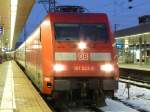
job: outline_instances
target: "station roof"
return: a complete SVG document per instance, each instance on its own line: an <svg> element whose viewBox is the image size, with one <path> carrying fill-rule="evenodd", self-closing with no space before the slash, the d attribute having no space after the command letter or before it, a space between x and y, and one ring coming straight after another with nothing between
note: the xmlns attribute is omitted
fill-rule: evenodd
<svg viewBox="0 0 150 112"><path fill-rule="evenodd" d="M36 0L18 0L17 10L16 19L15 27L14 32L12 47L14 48L15 46L16 40L17 40L20 33L21 32L24 25L27 19L30 12L35 1ZM2 42L0 43L0 47L3 42L3 47L10 47L10 40L11 18L11 0L0 0L0 25L1 23L4 29L4 32L2 36L0 38Z"/></svg>
<svg viewBox="0 0 150 112"><path fill-rule="evenodd" d="M115 33L116 43L118 44L131 45L135 45L140 43L145 44L150 44L150 23L144 23L146 24L141 24L137 26L132 27L120 30Z"/></svg>
<svg viewBox="0 0 150 112"><path fill-rule="evenodd" d="M141 24L137 26L132 27L117 31L115 34L115 36L116 38L128 36L132 35L141 34L145 33L150 32L150 23L145 23L147 24Z"/></svg>

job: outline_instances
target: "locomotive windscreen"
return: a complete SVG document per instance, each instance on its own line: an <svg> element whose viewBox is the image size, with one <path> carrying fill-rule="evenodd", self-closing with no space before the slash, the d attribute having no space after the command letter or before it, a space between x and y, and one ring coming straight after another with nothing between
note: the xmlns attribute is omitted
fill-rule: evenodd
<svg viewBox="0 0 150 112"><path fill-rule="evenodd" d="M76 40L74 41L79 40L86 40L101 41L105 41L105 43L108 39L108 33L106 29L106 26L103 24L55 24L55 32L56 40Z"/></svg>

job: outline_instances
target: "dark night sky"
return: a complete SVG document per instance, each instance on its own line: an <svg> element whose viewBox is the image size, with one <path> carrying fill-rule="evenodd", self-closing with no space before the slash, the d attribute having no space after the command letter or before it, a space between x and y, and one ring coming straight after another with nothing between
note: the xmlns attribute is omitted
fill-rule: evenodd
<svg viewBox="0 0 150 112"><path fill-rule="evenodd" d="M138 25L138 17L144 15L150 15L150 0L132 0L132 2L128 2L128 0L55 0L57 1L57 5L79 5L83 6L89 10L89 12L100 12L107 13L108 16L113 30L114 30L114 24L117 24L117 29L121 29L126 28L133 26ZM43 5L36 2L33 8L26 24L26 31L27 35L29 35L43 19L45 17L46 13L45 8L44 10ZM23 31L20 37L22 38L19 40L23 41L23 35L22 37ZM134 7L131 9L127 8L130 6ZM36 0L38 1L40 0Z"/></svg>

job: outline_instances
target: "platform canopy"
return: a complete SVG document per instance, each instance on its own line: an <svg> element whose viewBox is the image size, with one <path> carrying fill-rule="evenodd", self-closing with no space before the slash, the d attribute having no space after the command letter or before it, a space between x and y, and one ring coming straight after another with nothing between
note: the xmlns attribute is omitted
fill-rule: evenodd
<svg viewBox="0 0 150 112"><path fill-rule="evenodd" d="M0 31L1 29L1 25L3 29L3 34L0 34L0 48L14 48L16 43L17 38L18 39L20 32L21 32L24 25L29 15L33 5L35 1L36 0L0 0ZM12 24L14 24L14 30L12 30ZM14 31L13 35L11 36L12 31ZM14 18L17 21L15 22L14 23ZM12 17L12 15L14 16L16 17ZM16 7L18 8L15 8Z"/></svg>

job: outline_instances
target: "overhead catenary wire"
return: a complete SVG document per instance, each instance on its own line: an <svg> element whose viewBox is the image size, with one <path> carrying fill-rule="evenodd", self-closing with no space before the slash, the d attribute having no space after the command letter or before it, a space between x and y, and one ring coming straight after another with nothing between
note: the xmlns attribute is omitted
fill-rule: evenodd
<svg viewBox="0 0 150 112"><path fill-rule="evenodd" d="M141 16L142 14L143 16L143 12L139 13L135 13L133 12L137 11L138 7L141 7L141 4L143 6L147 6L148 3L144 2L136 4L134 2L133 7L135 8L131 9L128 9L128 4L124 4L123 6L117 4L121 4L121 1L120 3L116 3L114 6L114 8L116 4L117 6L116 11L114 12L110 11L113 9L109 9L109 11L107 10L109 14L109 17L110 15L112 19L113 17L112 21L118 21L116 22L118 23L115 22L114 25L116 24L120 24L120 23L123 25L120 26L126 26L124 25L123 24L126 24L123 22L120 21L128 21L128 23L131 23L136 20L136 24L138 21L137 17ZM148 15L148 13L150 10L150 9L146 9L145 15L147 13ZM116 19L119 17L121 19ZM126 18L127 17L129 18Z"/></svg>
<svg viewBox="0 0 150 112"><path fill-rule="evenodd" d="M55 3L56 5L56 0L39 0L38 3L42 4L44 8L47 13L50 12L56 11L55 10L55 5L56 7ZM48 7L48 8L47 9L47 7Z"/></svg>
<svg viewBox="0 0 150 112"><path fill-rule="evenodd" d="M129 9L128 8L128 3L127 5L128 2L123 1L119 2L121 1L117 2L119 1L115 1L112 6L106 7L108 6L104 6L104 8L103 9L108 12L115 13L111 11L115 9L112 8L116 8L116 13L121 12L120 15L124 14L125 12L126 14L130 13L135 10L136 9L137 11L137 8L142 7L146 8L144 7L150 4L146 2L144 2L136 4L135 3L134 1L132 5L133 7L133 9ZM122 11L119 10L122 9ZM130 10L130 12L128 11Z"/></svg>

